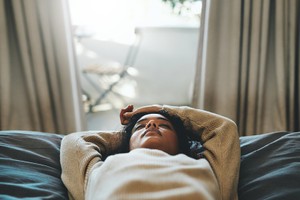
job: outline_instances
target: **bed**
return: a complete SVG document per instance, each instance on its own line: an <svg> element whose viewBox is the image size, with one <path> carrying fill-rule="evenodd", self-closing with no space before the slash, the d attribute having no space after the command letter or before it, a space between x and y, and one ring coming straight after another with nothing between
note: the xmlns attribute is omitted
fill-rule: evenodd
<svg viewBox="0 0 300 200"><path fill-rule="evenodd" d="M59 160L60 144L63 135L48 133L28 131L0 131L0 199L17 199L21 198L34 199L68 199L67 191L60 178L61 169ZM238 192L240 200L296 200L300 199L300 132L275 132L258 135L240 137L241 147L241 163L239 185ZM201 145L195 143L191 146L193 151L201 151Z"/></svg>

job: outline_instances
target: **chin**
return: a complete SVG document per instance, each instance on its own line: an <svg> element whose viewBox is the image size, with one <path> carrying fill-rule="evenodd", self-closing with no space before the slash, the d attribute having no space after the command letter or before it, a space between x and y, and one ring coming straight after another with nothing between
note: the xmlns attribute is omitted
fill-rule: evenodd
<svg viewBox="0 0 300 200"><path fill-rule="evenodd" d="M148 138L139 146L143 148L156 149L161 150L164 145L164 143L159 139L161 138L155 137L150 137L152 138Z"/></svg>

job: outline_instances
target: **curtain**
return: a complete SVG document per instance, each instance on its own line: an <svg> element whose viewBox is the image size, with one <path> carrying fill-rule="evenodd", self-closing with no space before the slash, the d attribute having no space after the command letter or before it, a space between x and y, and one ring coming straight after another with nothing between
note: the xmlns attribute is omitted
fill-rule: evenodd
<svg viewBox="0 0 300 200"><path fill-rule="evenodd" d="M204 23L207 28L201 33L206 42L201 44L201 60L198 65L202 70L198 70L196 84L201 86L195 87L199 94L194 99L194 106L202 108L228 117L236 121L241 135L247 135L258 134L276 131L299 131L300 120L299 99L300 85L299 81L300 75L299 69L300 47L300 2L296 0L272 0L232 0L228 1L206 0L206 14Z"/></svg>
<svg viewBox="0 0 300 200"><path fill-rule="evenodd" d="M64 134L85 129L81 101L80 86L78 81L73 47L68 12L67 2L64 0L53 0L49 1L39 0L0 0L0 91L0 130L6 130L13 129L51 132Z"/></svg>

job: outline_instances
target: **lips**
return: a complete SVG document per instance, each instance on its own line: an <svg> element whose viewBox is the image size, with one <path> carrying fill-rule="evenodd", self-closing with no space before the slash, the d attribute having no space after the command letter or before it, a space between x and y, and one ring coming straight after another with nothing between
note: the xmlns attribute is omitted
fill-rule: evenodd
<svg viewBox="0 0 300 200"><path fill-rule="evenodd" d="M146 136L150 136L157 135L161 136L161 133L157 130L146 130L142 135L142 137Z"/></svg>

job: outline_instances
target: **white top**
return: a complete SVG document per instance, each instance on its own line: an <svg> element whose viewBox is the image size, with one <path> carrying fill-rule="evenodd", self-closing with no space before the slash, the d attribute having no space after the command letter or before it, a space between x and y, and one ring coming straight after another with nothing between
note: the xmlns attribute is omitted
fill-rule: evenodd
<svg viewBox="0 0 300 200"><path fill-rule="evenodd" d="M155 113L163 111L180 118L184 124L188 135L192 139L201 142L204 150L203 155L204 159L198 160L194 160L183 155L171 156L165 153L155 150L137 149L129 153L119 154L120 153L124 136L122 131L78 132L70 134L64 137L61 143L60 159L62 168L62 179L68 190L70 199L82 200L86 197L92 199L170 199L183 199L183 195L187 199L199 199L238 200L238 185L240 161L240 150L239 137L236 125L233 121L225 117L206 111L188 107L160 106L149 106L144 108L142 112L151 113ZM115 155L109 157L103 162L103 158L110 155ZM220 199L216 194L220 192Z"/></svg>
<svg viewBox="0 0 300 200"><path fill-rule="evenodd" d="M132 200L136 199L140 200L149 199L203 199L207 200L214 199L220 199L220 192L217 180L210 165L206 159L201 159L197 160L189 157L183 154L173 156L159 150L139 148L127 153L119 154L108 157L105 162L96 164L91 170L88 181L85 199L89 200L102 200L125 199Z"/></svg>

